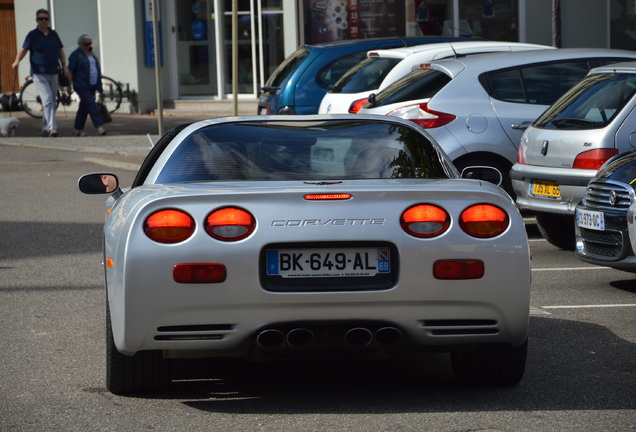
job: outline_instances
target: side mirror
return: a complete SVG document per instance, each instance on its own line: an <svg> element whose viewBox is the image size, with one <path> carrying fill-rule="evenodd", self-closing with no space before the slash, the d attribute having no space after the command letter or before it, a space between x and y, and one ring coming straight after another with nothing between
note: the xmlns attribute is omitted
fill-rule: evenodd
<svg viewBox="0 0 636 432"><path fill-rule="evenodd" d="M463 169L461 173L461 178L470 179L480 180L485 181L501 186L503 180L503 176L501 172L497 169L493 167L485 166L470 166Z"/></svg>
<svg viewBox="0 0 636 432"><path fill-rule="evenodd" d="M116 175L109 173L94 173L92 174L87 174L79 178L78 183L79 190L83 193L92 195L105 194L110 194L119 191L119 183Z"/></svg>

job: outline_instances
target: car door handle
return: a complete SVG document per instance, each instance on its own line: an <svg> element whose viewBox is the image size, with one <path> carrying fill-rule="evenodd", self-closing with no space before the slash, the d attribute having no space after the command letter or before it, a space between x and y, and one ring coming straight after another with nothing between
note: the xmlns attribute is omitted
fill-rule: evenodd
<svg viewBox="0 0 636 432"><path fill-rule="evenodd" d="M532 123L532 121L525 121L519 124L512 124L511 127L512 129L519 130L526 130Z"/></svg>

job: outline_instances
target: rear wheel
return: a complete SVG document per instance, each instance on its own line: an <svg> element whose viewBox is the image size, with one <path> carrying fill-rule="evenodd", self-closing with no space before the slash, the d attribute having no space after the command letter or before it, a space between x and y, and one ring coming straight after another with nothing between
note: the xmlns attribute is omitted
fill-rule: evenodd
<svg viewBox="0 0 636 432"><path fill-rule="evenodd" d="M458 382L466 384L509 386L517 384L522 378L524 374L527 355L527 339L520 347L513 348L507 344L483 344L476 351L451 353L451 359L453 373Z"/></svg>
<svg viewBox="0 0 636 432"><path fill-rule="evenodd" d="M550 243L562 249L569 250L574 250L576 245L574 222L574 217L570 215L555 214L547 213L536 213L537 227L541 235Z"/></svg>
<svg viewBox="0 0 636 432"><path fill-rule="evenodd" d="M43 118L43 112L42 103L35 84L31 78L22 86L20 93L20 106L25 113L34 118ZM56 95L55 103L57 108L59 101L58 95Z"/></svg>
<svg viewBox="0 0 636 432"><path fill-rule="evenodd" d="M157 392L166 389L170 382L170 361L162 357L161 351L141 351L132 356L127 356L119 352L115 345L113 335L109 308L107 306L107 360L106 387L112 393L122 395L126 394L147 393Z"/></svg>

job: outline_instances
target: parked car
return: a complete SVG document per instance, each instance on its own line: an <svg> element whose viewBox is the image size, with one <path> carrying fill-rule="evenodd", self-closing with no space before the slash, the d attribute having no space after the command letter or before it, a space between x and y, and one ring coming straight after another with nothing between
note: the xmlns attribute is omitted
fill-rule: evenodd
<svg viewBox="0 0 636 432"><path fill-rule="evenodd" d="M372 98L358 113L385 114L411 120L425 128L442 147L460 170L468 165L483 165L495 167L505 175L503 185L506 191L514 197L509 172L517 157L519 143L524 129L562 95L587 75L594 66L636 59L636 52L607 49L552 49L522 52L485 54L463 58L440 60L427 64L387 87Z"/></svg>
<svg viewBox="0 0 636 432"><path fill-rule="evenodd" d="M366 59L357 64L346 72L330 89L323 98L318 112L322 114L355 113L368 101L368 96L372 93L376 93L411 72L414 68L418 68L421 63L452 57L461 57L489 52L502 52L523 51L541 49L549 49L550 47L543 45L510 42L476 41L448 42L413 46L409 47L368 51Z"/></svg>
<svg viewBox="0 0 636 432"><path fill-rule="evenodd" d="M366 57L366 52L373 49L403 47L421 44L435 43L453 40L470 40L470 38L440 37L429 37L379 38L348 40L311 45L303 45L285 59L271 75L261 90L258 101L258 115L293 114L316 114L322 98L331 85L335 84L342 76L348 70Z"/></svg>
<svg viewBox="0 0 636 432"><path fill-rule="evenodd" d="M122 190L114 173L91 173L79 179L79 190L91 194L111 194L104 230L104 256L107 299L107 389L117 394L153 391L169 385L170 359L187 357L286 358L293 356L375 356L424 350L451 351L453 374L462 382L512 386L522 378L526 360L531 279L528 242L522 218L510 197L493 183L462 178L439 146L415 124L389 116L259 116L209 119L166 134L149 153L130 189ZM469 174L479 180L480 168Z"/></svg>
<svg viewBox="0 0 636 432"><path fill-rule="evenodd" d="M575 213L576 241L576 256L583 261L598 265L607 266L617 269L636 273L636 260L635 249L630 240L629 225L634 225L634 211L636 204L636 149L619 155L604 164L587 186L583 200L577 205Z"/></svg>
<svg viewBox="0 0 636 432"><path fill-rule="evenodd" d="M561 248L573 250L575 246L574 219L575 207L583 198L587 185L604 162L621 152L636 148L636 61L622 64L614 64L594 69L584 80L550 107L523 135L518 155L518 161L512 168L511 175L518 205L523 209L531 210L536 214L538 227L544 237L551 243Z"/></svg>

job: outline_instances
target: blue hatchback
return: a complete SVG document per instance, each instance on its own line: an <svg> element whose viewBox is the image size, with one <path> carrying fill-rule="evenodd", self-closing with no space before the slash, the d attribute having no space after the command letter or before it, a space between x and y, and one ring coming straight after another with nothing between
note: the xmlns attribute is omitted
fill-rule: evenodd
<svg viewBox="0 0 636 432"><path fill-rule="evenodd" d="M284 60L272 74L261 91L258 103L258 114L297 114L301 115L318 113L318 108L323 97L329 89L343 74L360 61L366 58L367 51L377 49L384 49L440 42L462 40L472 40L468 38L442 37L408 37L406 38L383 38L348 40L312 45L303 45Z"/></svg>

